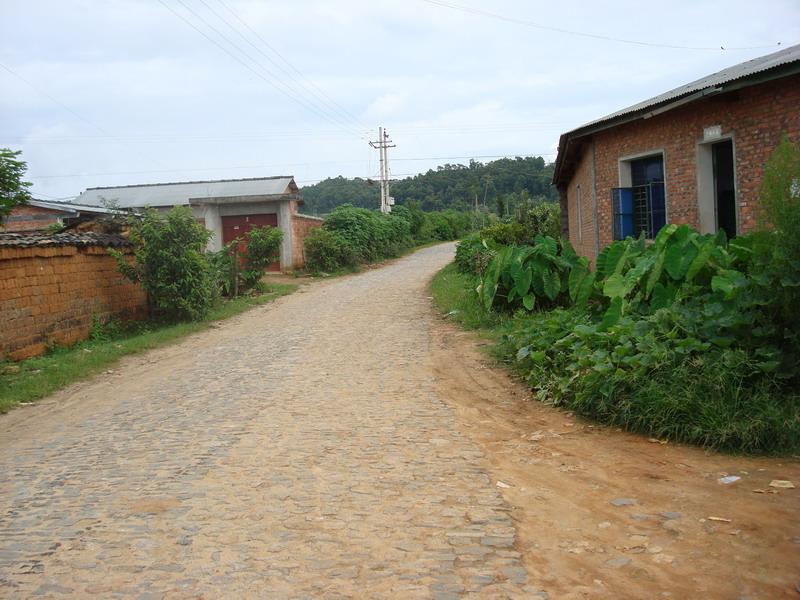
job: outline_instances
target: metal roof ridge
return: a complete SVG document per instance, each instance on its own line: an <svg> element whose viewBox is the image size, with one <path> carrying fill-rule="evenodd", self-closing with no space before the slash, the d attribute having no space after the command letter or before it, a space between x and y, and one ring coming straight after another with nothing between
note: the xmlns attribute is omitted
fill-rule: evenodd
<svg viewBox="0 0 800 600"><path fill-rule="evenodd" d="M86 188L86 191L95 190L118 189L167 186L209 183L224 183L250 181L264 181L282 179L294 180L294 175L280 175L278 176L248 178L229 179L209 180L198 180L158 183L138 184L133 184L117 186L95 187Z"/></svg>

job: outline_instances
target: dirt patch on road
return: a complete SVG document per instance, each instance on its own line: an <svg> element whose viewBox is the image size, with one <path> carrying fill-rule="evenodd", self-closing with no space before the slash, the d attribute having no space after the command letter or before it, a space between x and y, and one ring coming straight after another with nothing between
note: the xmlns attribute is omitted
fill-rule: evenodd
<svg viewBox="0 0 800 600"><path fill-rule="evenodd" d="M531 581L549 592L551 598L687 598L752 599L797 598L800 581L800 464L797 460L755 459L708 453L696 448L664 443L587 422L530 399L530 391L494 365L480 350L481 341L443 322L434 330L433 347L438 393L455 411L459 428L483 449L493 481L513 508L519 543ZM771 480L792 480L798 489L770 488ZM718 483L724 476L737 476L741 479L731 484Z"/></svg>

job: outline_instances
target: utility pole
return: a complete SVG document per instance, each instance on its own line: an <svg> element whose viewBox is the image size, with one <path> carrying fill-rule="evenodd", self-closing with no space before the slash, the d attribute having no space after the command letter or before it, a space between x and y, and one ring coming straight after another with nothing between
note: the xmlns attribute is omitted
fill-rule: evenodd
<svg viewBox="0 0 800 600"><path fill-rule="evenodd" d="M391 213L391 206L395 203L389 194L389 176L388 153L388 148L396 147L392 142L387 132L383 127L379 127L378 141L369 141L370 146L379 150L380 162L380 180L381 202L380 209L382 213Z"/></svg>

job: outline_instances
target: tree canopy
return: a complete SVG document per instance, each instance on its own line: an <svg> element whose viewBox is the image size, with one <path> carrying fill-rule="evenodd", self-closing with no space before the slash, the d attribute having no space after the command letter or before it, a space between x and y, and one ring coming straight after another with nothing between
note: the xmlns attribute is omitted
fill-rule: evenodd
<svg viewBox="0 0 800 600"><path fill-rule="evenodd" d="M0 217L8 215L15 206L26 203L32 198L28 189L32 184L22 180L28 165L18 158L22 151L13 151L7 148L0 148Z"/></svg>
<svg viewBox="0 0 800 600"><path fill-rule="evenodd" d="M464 210L472 208L477 197L478 203L502 215L511 211L518 205L529 200L557 201L557 192L551 185L553 166L540 157L518 157L502 159L485 163L473 160L466 164L445 164L421 174L392 182L391 193L398 205L414 202L427 211L442 210L450 208ZM326 214L339 205L347 203L366 208L376 208L379 204L379 184L360 178L349 179L339 176L302 189L305 205L304 212L315 214Z"/></svg>

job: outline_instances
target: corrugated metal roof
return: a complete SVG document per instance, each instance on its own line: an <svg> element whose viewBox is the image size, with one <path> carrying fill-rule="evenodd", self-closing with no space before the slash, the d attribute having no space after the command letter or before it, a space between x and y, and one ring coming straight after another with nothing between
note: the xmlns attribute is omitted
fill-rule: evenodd
<svg viewBox="0 0 800 600"><path fill-rule="evenodd" d="M279 176L277 177L205 181L197 181L96 188L87 189L77 198L75 202L102 207L104 201L112 201L121 208L139 208L147 206L165 206L188 205L190 199L198 199L243 196L271 196L292 193L293 176Z"/></svg>
<svg viewBox="0 0 800 600"><path fill-rule="evenodd" d="M28 202L32 206L56 210L61 210L67 212L83 212L105 214L109 214L115 211L106 207L80 204L72 202L58 201L50 201L34 199Z"/></svg>
<svg viewBox="0 0 800 600"><path fill-rule="evenodd" d="M568 132L568 134L590 127L673 100L710 88L760 73L776 67L800 61L800 44L757 58L738 64L651 98L592 121Z"/></svg>
<svg viewBox="0 0 800 600"><path fill-rule="evenodd" d="M774 53L744 62L725 69L623 109L582 125L561 135L559 141L559 149L553 176L553 183L557 185L568 175L564 171L576 144L574 142L584 136L613 127L621 123L641 118L652 112L663 112L680 105L697 100L719 89L722 93L740 81L746 86L749 80L753 83L800 72L800 55L800 45L795 45Z"/></svg>

